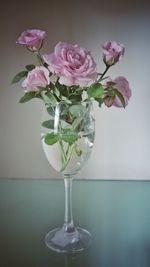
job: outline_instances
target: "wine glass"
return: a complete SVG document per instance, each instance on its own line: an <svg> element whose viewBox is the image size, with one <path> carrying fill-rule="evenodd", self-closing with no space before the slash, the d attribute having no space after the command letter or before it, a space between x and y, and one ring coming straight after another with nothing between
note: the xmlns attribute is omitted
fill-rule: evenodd
<svg viewBox="0 0 150 267"><path fill-rule="evenodd" d="M42 145L47 159L50 164L56 171L60 173L64 179L65 191L65 211L64 222L61 227L52 230L46 234L45 241L47 247L55 251L65 253L82 251L90 245L91 239L91 234L87 230L74 226L72 211L72 181L74 176L79 173L81 169L87 161L90 156L94 144L95 128L95 124L93 116L93 109L92 102L67 103L62 101L52 105L45 104L42 115L41 134Z"/></svg>

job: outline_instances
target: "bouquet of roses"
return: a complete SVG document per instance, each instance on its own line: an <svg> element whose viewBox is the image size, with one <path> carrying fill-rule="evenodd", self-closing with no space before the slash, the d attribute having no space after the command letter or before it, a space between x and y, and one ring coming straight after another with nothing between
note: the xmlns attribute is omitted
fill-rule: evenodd
<svg viewBox="0 0 150 267"><path fill-rule="evenodd" d="M24 70L18 73L14 78L12 83L16 83L23 79L22 86L24 89L24 95L20 98L20 103L24 103L34 98L38 98L43 100L50 118L42 123L42 127L46 128L42 137L46 145L50 146L57 143L60 147L62 166L61 171L65 170L65 169L71 160L73 153L79 157L83 156L84 154L79 144L84 129L84 125L91 122L87 120L85 123L86 108L89 102L93 100L97 102L100 107L104 104L108 107L114 106L119 108L126 107L131 96L131 89L129 88L129 84L126 78L122 76L112 79L106 75L109 69L122 59L125 49L124 45L113 41L104 43L102 47L103 49L103 61L105 65L105 68L103 72L98 72L96 64L91 54L87 49L83 48L76 44L69 44L64 42L60 42L56 45L53 53L42 55L41 50L46 34L44 31L34 29L22 32L21 36L18 39L17 43L24 46L37 57L38 64L36 65L32 64L26 65ZM58 118L55 122L55 108L58 103L61 103L63 108L59 115L60 123L59 125Z"/></svg>
<svg viewBox="0 0 150 267"><path fill-rule="evenodd" d="M17 43L26 46L28 50L35 54L38 60L38 65L36 66L32 64L26 66L24 70L16 75L11 83L19 82L23 78L25 78L22 84L25 92L24 96L20 99L20 103L24 103L34 98L38 98L42 99L46 102L53 104L60 101L65 101L69 103L75 102L86 101L90 99L96 100L100 107L103 103L108 107L114 106L122 108L126 106L131 96L131 91L126 77L120 76L114 79L105 76L110 67L116 64L123 57L125 49L124 45L113 41L104 43L102 47L103 49L103 60L105 64L105 68L104 72L100 73L97 71L96 64L90 52L76 44L74 45L63 42L60 42L56 45L53 53L44 55L42 56L40 52L46 35L44 31L34 29L24 31L18 39Z"/></svg>

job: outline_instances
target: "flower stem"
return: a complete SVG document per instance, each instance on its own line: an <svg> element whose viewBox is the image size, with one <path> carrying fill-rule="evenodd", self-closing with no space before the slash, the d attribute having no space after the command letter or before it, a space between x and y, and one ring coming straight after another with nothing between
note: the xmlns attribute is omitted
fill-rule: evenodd
<svg viewBox="0 0 150 267"><path fill-rule="evenodd" d="M101 81L110 67L109 65L106 65L106 67L104 71L101 75L98 81Z"/></svg>
<svg viewBox="0 0 150 267"><path fill-rule="evenodd" d="M62 140L59 141L61 153L63 165L63 167L67 159L66 157L66 153L65 153L63 145Z"/></svg>
<svg viewBox="0 0 150 267"><path fill-rule="evenodd" d="M38 61L41 67L42 66L44 65L44 62L41 55L39 51L36 51L35 53L37 56Z"/></svg>
<svg viewBox="0 0 150 267"><path fill-rule="evenodd" d="M66 152L64 152L65 156L65 160L63 160L63 165L61 169L61 172L65 170L65 169L69 163L71 159L74 148L74 145L76 144L71 144L73 145L69 145L69 147L68 147Z"/></svg>

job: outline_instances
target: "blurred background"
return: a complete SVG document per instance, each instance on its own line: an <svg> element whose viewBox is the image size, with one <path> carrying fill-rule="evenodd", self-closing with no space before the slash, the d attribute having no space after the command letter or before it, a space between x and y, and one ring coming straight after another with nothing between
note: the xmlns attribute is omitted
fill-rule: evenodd
<svg viewBox="0 0 150 267"><path fill-rule="evenodd" d="M62 0L33 0L19 1L15 0L11 1L6 0L1 4L0 13L0 34L1 38L0 45L1 58L0 79L0 178L56 178L61 177L50 166L43 152L40 137L40 124L42 108L42 103L36 99L25 104L19 104L18 101L23 94L23 90L19 84L11 86L11 80L15 74L24 69L24 65L35 63L35 57L23 47L16 45L16 41L21 32L27 29L39 29L47 31L47 37L41 53L51 53L55 45L58 41L64 41L72 43L76 43L90 50L97 63L100 72L104 71L104 65L102 61L102 51L101 46L105 41L114 40L125 44L126 50L124 59L110 70L109 74L114 78L119 75L123 75L129 80L132 91L132 97L126 110L114 108L108 108L104 107L99 109L96 104L94 108L96 121L96 136L95 145L90 159L87 165L78 176L82 178L91 179L150 179L150 125L149 121L150 113L150 87L149 83L150 69L150 6L149 1L144 1L131 0L121 1L117 0L107 1Z"/></svg>

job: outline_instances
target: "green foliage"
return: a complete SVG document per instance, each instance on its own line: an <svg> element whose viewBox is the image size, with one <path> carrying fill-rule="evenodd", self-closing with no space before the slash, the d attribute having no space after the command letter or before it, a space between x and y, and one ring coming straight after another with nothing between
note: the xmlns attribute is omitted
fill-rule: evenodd
<svg viewBox="0 0 150 267"><path fill-rule="evenodd" d="M87 93L89 97L97 98L101 98L102 97L104 93L104 89L102 85L100 83L96 83L92 85L87 89Z"/></svg>
<svg viewBox="0 0 150 267"><path fill-rule="evenodd" d="M75 86L74 86L70 88L69 91L69 100L73 103L81 102L82 101L82 97L83 89L79 87Z"/></svg>
<svg viewBox="0 0 150 267"><path fill-rule="evenodd" d="M28 64L30 65L26 65L26 69L29 71L33 70L36 66L32 64Z"/></svg>
<svg viewBox="0 0 150 267"><path fill-rule="evenodd" d="M47 110L48 114L52 116L53 118L55 114L55 108L53 106L49 106L48 108L47 106Z"/></svg>
<svg viewBox="0 0 150 267"><path fill-rule="evenodd" d="M46 120L48 121L44 121L42 124L43 127L50 129L54 129L54 120Z"/></svg>
<svg viewBox="0 0 150 267"><path fill-rule="evenodd" d="M72 144L76 142L74 141L77 141L79 137L79 135L71 130L70 129L66 129L66 131L65 129L61 135L61 139L67 143L71 145Z"/></svg>
<svg viewBox="0 0 150 267"><path fill-rule="evenodd" d="M71 127L73 131L77 129L80 125L83 119L83 118L84 117L80 116L76 118L73 122Z"/></svg>
<svg viewBox="0 0 150 267"><path fill-rule="evenodd" d="M19 72L17 75L16 74L12 81L12 84L19 82L21 79L27 76L28 72L27 70Z"/></svg>
<svg viewBox="0 0 150 267"><path fill-rule="evenodd" d="M41 95L45 103L46 104L50 106L50 105L54 106L55 105L57 101L54 95L50 92L47 93L46 91L41 91Z"/></svg>
<svg viewBox="0 0 150 267"><path fill-rule="evenodd" d="M55 86L59 92L61 96L66 96L67 97L68 96L67 87L68 86L62 85L58 82L58 79L55 84Z"/></svg>
<svg viewBox="0 0 150 267"><path fill-rule="evenodd" d="M54 132L46 134L45 138L44 139L45 143L48 145L52 145L58 142L59 141L63 141L69 144L70 145L74 143L78 140L79 136L78 134L74 132L70 129L63 129L62 133L61 134L59 133L54 133Z"/></svg>
<svg viewBox="0 0 150 267"><path fill-rule="evenodd" d="M67 97L63 96L61 96L61 100L68 104L71 104L72 103Z"/></svg>
<svg viewBox="0 0 150 267"><path fill-rule="evenodd" d="M32 92L26 92L22 98L21 96L21 100L20 98L19 103L25 103L36 97L37 97L36 92L30 91Z"/></svg>
<svg viewBox="0 0 150 267"><path fill-rule="evenodd" d="M52 133L48 133L48 135L47 133L44 140L47 145L52 145L58 142L59 140L59 134Z"/></svg>
<svg viewBox="0 0 150 267"><path fill-rule="evenodd" d="M73 105L69 107L69 111L73 117L74 117L82 116L83 118L83 114L84 115L86 111L86 107L81 104L82 105L79 104L77 105Z"/></svg>

